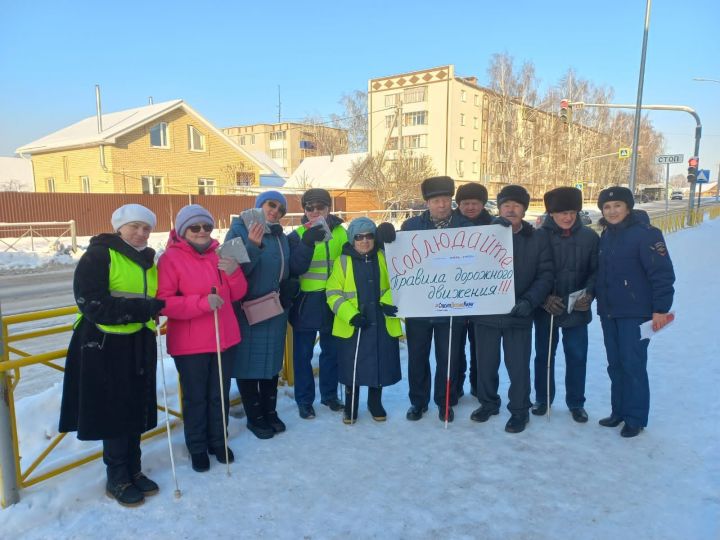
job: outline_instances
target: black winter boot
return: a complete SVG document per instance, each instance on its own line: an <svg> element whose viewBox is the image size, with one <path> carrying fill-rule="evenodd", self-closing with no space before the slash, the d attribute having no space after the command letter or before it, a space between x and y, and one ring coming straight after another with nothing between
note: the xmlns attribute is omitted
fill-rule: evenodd
<svg viewBox="0 0 720 540"><path fill-rule="evenodd" d="M195 453L191 454L191 461L193 470L197 472L204 472L210 469L210 463L209 458L206 452L202 452L200 453Z"/></svg>
<svg viewBox="0 0 720 540"><path fill-rule="evenodd" d="M266 419L264 415L263 408L260 402L259 381L256 379L238 379L243 405L247 419L247 427L258 439L269 439L273 437L275 432Z"/></svg>
<svg viewBox="0 0 720 540"><path fill-rule="evenodd" d="M226 455L224 446L213 448L209 448L207 454L214 455L219 463L226 464ZM235 459L232 449L228 447L227 450L227 459L229 463L233 463Z"/></svg>
<svg viewBox="0 0 720 540"><path fill-rule="evenodd" d="M144 496L149 496L157 494L159 491L159 487L157 483L150 479L141 472L139 472L132 475L131 480L132 484L141 491Z"/></svg>
<svg viewBox="0 0 720 540"><path fill-rule="evenodd" d="M381 422L387 420L387 414L381 402L382 394L382 387L368 387L368 399L367 401L368 409L372 416L373 420Z"/></svg>
<svg viewBox="0 0 720 540"><path fill-rule="evenodd" d="M106 486L106 491L107 495L117 500L118 503L124 506L131 507L139 506L144 503L144 495L132 482L119 480L112 480L108 479Z"/></svg>
<svg viewBox="0 0 720 540"><path fill-rule="evenodd" d="M273 378L260 380L259 388L260 390L260 400L264 415L268 423L275 433L285 432L286 428L285 423L279 419L276 410L278 387L278 375Z"/></svg>
<svg viewBox="0 0 720 540"><path fill-rule="evenodd" d="M354 407L352 407L353 403L353 399L352 388L345 386L345 398L343 418L343 424L353 424L357 421L358 415L360 392L360 387L356 386L354 394ZM353 408L352 415L352 421L351 418L351 407Z"/></svg>

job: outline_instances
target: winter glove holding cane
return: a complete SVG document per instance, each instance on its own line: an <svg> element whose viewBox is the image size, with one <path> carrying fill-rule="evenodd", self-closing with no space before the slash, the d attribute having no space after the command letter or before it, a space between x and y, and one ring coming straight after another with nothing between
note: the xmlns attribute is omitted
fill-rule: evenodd
<svg viewBox="0 0 720 540"><path fill-rule="evenodd" d="M550 314L555 316L559 316L564 311L566 307L562 301L561 297L553 295L549 295L546 299L542 306L544 310Z"/></svg>
<svg viewBox="0 0 720 540"><path fill-rule="evenodd" d="M321 241L325 238L325 231L322 225L317 225L305 231L302 237L302 241L305 245L309 247L314 248L315 243Z"/></svg>
<svg viewBox="0 0 720 540"><path fill-rule="evenodd" d="M531 315L532 311L532 307L528 301L523 299L517 302L510 312L510 316L517 317L527 317Z"/></svg>
<svg viewBox="0 0 720 540"><path fill-rule="evenodd" d="M225 303L221 296L215 293L212 293L207 296L207 300L210 307L212 311L218 310Z"/></svg>
<svg viewBox="0 0 720 540"><path fill-rule="evenodd" d="M383 222L377 226L376 237L377 241L381 244L388 244L394 242L396 238L396 231L392 223L387 222Z"/></svg>
<svg viewBox="0 0 720 540"><path fill-rule="evenodd" d="M592 295L585 294L579 298L573 306L573 310L578 311L584 312L589 310L594 299Z"/></svg>
<svg viewBox="0 0 720 540"><path fill-rule="evenodd" d="M359 313L350 319L350 324L355 327L363 329L368 327L369 322L365 316Z"/></svg>
<svg viewBox="0 0 720 540"><path fill-rule="evenodd" d="M397 306L384 304L381 303L380 306L381 309L384 314L389 317L393 317L397 315L398 310Z"/></svg>

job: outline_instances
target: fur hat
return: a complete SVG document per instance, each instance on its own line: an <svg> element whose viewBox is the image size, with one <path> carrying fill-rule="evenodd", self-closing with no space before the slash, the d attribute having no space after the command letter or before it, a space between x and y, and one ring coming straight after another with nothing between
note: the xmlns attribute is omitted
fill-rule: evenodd
<svg viewBox="0 0 720 540"><path fill-rule="evenodd" d="M153 230L157 224L156 215L149 209L139 204L127 204L120 207L113 212L111 219L111 223L114 231L118 231L123 225L133 222L141 222L150 225Z"/></svg>
<svg viewBox="0 0 720 540"><path fill-rule="evenodd" d="M175 219L175 230L180 237L183 237L188 227L197 224L208 223L214 226L215 222L211 214L203 206L196 204L190 204L192 205L187 205L180 209Z"/></svg>
<svg viewBox="0 0 720 540"><path fill-rule="evenodd" d="M545 193L544 198L545 208L548 213L552 213L568 211L572 211L579 212L582 208L583 200L582 193L579 189L572 187L560 187Z"/></svg>
<svg viewBox="0 0 720 540"><path fill-rule="evenodd" d="M287 213L287 200L279 191L269 190L264 192L257 196L255 203L255 208L261 208L264 203L270 200L278 202L282 208L282 213Z"/></svg>
<svg viewBox="0 0 720 540"><path fill-rule="evenodd" d="M480 201L484 204L487 203L488 197L487 189L483 185L473 182L461 185L455 193L455 199L458 204L463 200L475 199Z"/></svg>
<svg viewBox="0 0 720 540"><path fill-rule="evenodd" d="M447 176L438 176L425 179L421 185L421 190L423 198L426 201L431 198L439 196L447 196L452 197L455 191L453 179Z"/></svg>
<svg viewBox="0 0 720 540"><path fill-rule="evenodd" d="M507 185L497 194L497 204L499 208L504 202L513 201L523 205L527 211L530 201L530 196L526 189L519 185Z"/></svg>
<svg viewBox="0 0 720 540"><path fill-rule="evenodd" d="M352 221L348 227L347 232L348 239L350 243L352 243L355 235L365 233L376 233L376 226L373 221L366 217L358 217Z"/></svg>
<svg viewBox="0 0 720 540"><path fill-rule="evenodd" d="M301 198L301 203L303 208L309 203L318 202L323 203L330 208L332 202L330 194L327 190L320 188L311 188L304 193Z"/></svg>
<svg viewBox="0 0 720 540"><path fill-rule="evenodd" d="M629 210L633 208L634 204L634 198L632 192L626 187L614 186L605 189L601 191L598 197L598 206L601 211L605 203L609 201L620 201L625 202Z"/></svg>

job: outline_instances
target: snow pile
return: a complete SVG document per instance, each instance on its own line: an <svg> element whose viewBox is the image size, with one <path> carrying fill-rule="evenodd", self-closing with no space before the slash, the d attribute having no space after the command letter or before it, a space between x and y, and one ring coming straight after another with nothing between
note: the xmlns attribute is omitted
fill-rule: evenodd
<svg viewBox="0 0 720 540"><path fill-rule="evenodd" d="M564 364L560 350L557 368L558 397L549 420L532 416L526 432L513 436L502 431L509 414L505 409L483 425L468 420L477 403L466 387L452 424L445 431L434 406L419 423L404 420L408 404L406 379L383 391L389 421L376 424L365 410L366 389L362 390L359 422L353 426L343 425L340 415L316 403L317 418L310 421L299 419L290 388L280 389L278 410L289 430L268 441L257 440L246 428L240 410L233 410L230 420L230 444L237 456L229 478L214 458L209 473L192 472L180 427L174 429L172 439L182 497L175 500L166 439L159 436L143 443L143 468L162 488L139 509L125 509L104 495L104 467L99 460L22 491L19 504L0 512L2 537L30 539L55 537L84 538L102 534L104 538L367 538L444 538L703 539L720 538L720 438L717 387L720 380L718 316L720 289L716 281L702 279L708 268L720 268L720 250L716 249L720 226L719 219L668 236L669 249L676 266L676 321L651 342L649 367L652 397L649 427L636 439L621 439L618 429L598 427L597 420L609 413L609 383L600 326L596 320L591 324L586 396L590 422L583 425L573 422L563 403ZM57 386L17 403L24 469L56 431L61 387ZM71 433L50 456L57 463L100 449L99 443L80 443ZM176 377L171 359L165 360L172 401L177 406ZM501 396L506 396L508 379L501 366ZM402 347L403 370L406 374L406 349Z"/></svg>

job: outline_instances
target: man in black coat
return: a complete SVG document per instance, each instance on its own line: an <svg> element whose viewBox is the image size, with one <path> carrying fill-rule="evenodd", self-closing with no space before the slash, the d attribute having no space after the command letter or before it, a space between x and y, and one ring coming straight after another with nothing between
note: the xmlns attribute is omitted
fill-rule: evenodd
<svg viewBox="0 0 720 540"><path fill-rule="evenodd" d="M510 185L503 188L497 196L497 200L500 216L493 222L512 227L513 235L513 267L516 304L508 314L478 316L473 318L478 366L478 396L481 406L472 413L471 419L478 422L485 422L493 415L498 415L501 401L498 391L499 383L500 347L501 341L510 381L508 408L512 414L504 429L510 433L522 432L529 420L530 398L530 371L529 366L531 351L532 313L546 298L552 287L553 275L552 260L546 238L535 233L534 228L523 219L530 200L528 192L520 185Z"/></svg>
<svg viewBox="0 0 720 540"><path fill-rule="evenodd" d="M440 419L444 421L445 413L448 342L450 338L450 317L408 317L406 321L406 331L408 350L408 374L410 406L406 415L407 420L418 421L427 410L430 399L430 349L434 338L436 366L434 385L434 401L438 406ZM454 193L454 180L446 176L427 178L421 185L422 194L429 208L420 215L408 219L401 226L402 231L441 229L468 226L469 222L461 215L452 211L452 197ZM450 407L458 403L457 384L460 348L464 345L463 334L465 318L455 317L453 323L450 377L451 381ZM451 407L447 412L448 420L455 418Z"/></svg>
<svg viewBox="0 0 720 540"><path fill-rule="evenodd" d="M578 214L582 207L582 191L572 187L560 187L545 193L544 200L548 215L537 233L546 237L551 248L554 266L554 277L553 288L541 307L536 310L534 315L535 333L534 383L536 400L531 412L536 415L546 415L548 403L552 404L555 394L554 361L561 327L566 367L565 381L566 403L575 422L585 423L589 418L584 408L586 368L588 345L588 326L592 317L590 309L594 297L598 263L598 248L599 238L596 232L582 224ZM576 301L568 314L569 294L584 289L585 293ZM547 397L548 367L548 354L550 354L550 398Z"/></svg>
<svg viewBox="0 0 720 540"><path fill-rule="evenodd" d="M483 185L473 182L469 182L459 187L455 194L455 200L458 206L455 211L461 215L473 226L490 225L493 218L485 208L488 198L488 191ZM460 351L456 392L459 398L465 394L463 389L467 367L467 361L465 351L466 337L470 344L470 364L469 375L471 387L471 395L477 396L477 376L476 369L477 365L474 333L471 320L467 318L463 333L462 344Z"/></svg>

